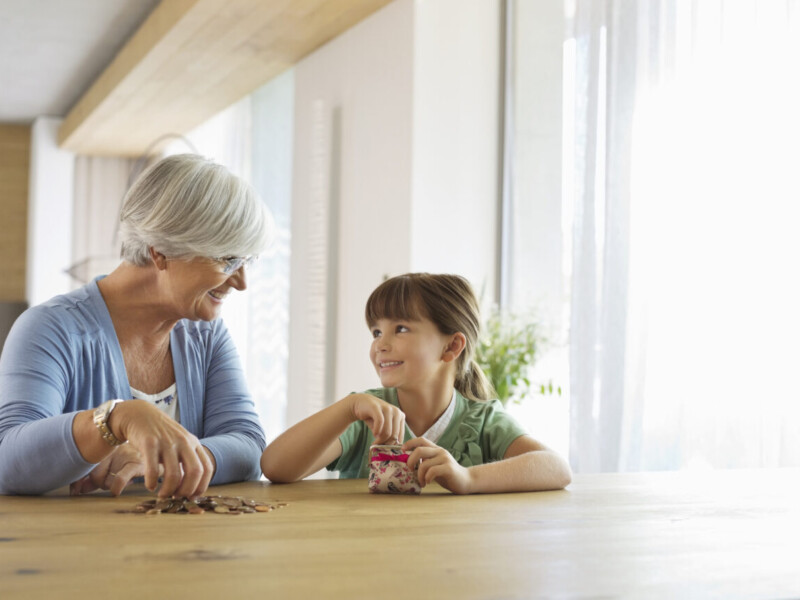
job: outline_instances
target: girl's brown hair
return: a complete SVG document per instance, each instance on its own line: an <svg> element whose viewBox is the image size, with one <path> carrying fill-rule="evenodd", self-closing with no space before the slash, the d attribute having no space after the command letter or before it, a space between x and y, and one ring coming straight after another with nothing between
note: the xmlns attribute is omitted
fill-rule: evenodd
<svg viewBox="0 0 800 600"><path fill-rule="evenodd" d="M367 301L365 312L366 323L371 328L379 319L386 318L396 320L419 320L426 318L433 322L442 334L450 335L460 331L466 338L465 349L457 359L455 387L463 396L473 400L486 401L495 397L495 392L482 370L474 360L474 354L480 335L480 309L472 287L466 279L458 275L446 274L409 273L388 279L374 290Z"/></svg>

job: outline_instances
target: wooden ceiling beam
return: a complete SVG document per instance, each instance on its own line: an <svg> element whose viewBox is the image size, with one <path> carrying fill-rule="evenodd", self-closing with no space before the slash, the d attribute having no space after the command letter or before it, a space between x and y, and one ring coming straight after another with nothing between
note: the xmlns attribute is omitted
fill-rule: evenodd
<svg viewBox="0 0 800 600"><path fill-rule="evenodd" d="M316 49L392 0L162 0L104 71L68 113L59 131L59 144L65 149L85 155L136 156L142 154L153 141L167 133L186 133L267 82Z"/></svg>

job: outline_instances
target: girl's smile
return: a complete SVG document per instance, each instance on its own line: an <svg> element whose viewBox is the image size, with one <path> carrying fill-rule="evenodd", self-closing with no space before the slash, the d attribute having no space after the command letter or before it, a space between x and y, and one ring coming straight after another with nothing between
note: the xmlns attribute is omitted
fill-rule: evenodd
<svg viewBox="0 0 800 600"><path fill-rule="evenodd" d="M379 361L379 368L382 369L387 369L391 368L396 367L403 364L403 362L401 361Z"/></svg>

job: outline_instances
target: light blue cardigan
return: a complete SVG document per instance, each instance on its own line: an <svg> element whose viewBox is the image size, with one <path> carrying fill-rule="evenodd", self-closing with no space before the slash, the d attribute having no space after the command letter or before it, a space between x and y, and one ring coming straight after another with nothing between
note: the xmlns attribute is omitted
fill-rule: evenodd
<svg viewBox="0 0 800 600"><path fill-rule="evenodd" d="M121 351L109 313L95 280L83 287L25 311L11 328L0 360L0 494L40 494L68 484L86 475L94 466L83 459L72 436L72 423L77 412L95 407L109 399L130 399L132 395ZM260 477L259 459L266 443L240 364L238 355L224 323L220 319L211 322L180 320L172 330L170 340L182 425L197 437L215 456L216 470L212 485Z"/></svg>

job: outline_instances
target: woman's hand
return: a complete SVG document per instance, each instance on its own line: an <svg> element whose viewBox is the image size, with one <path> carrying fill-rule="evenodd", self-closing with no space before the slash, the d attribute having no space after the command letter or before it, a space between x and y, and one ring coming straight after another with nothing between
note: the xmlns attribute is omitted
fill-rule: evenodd
<svg viewBox="0 0 800 600"><path fill-rule="evenodd" d="M118 404L109 418L109 426L117 436L127 441L131 448L119 457L121 468L127 469L125 477L133 470L138 475L144 475L146 487L153 492L157 488L159 475L163 476L158 496L163 497L176 496L194 498L206 490L214 473L215 464L196 436L190 433L177 422L146 401L134 399ZM106 469L106 480L109 473L120 475L120 471ZM119 448L109 458L112 462ZM137 453L139 466L134 466Z"/></svg>
<svg viewBox="0 0 800 600"><path fill-rule="evenodd" d="M417 437L403 444L402 448L404 452L410 452L408 466L418 465L417 475L420 485L424 487L434 481L455 494L471 494L472 479L469 469L459 465L450 453L445 449L422 437Z"/></svg>
<svg viewBox="0 0 800 600"><path fill-rule="evenodd" d="M86 476L70 485L70 495L77 495L89 493L99 489L110 490L113 496L118 496L134 477L144 476L144 466L141 455L130 443L118 447L104 459Z"/></svg>
<svg viewBox="0 0 800 600"><path fill-rule="evenodd" d="M350 404L350 411L355 420L363 420L372 432L376 444L381 444L393 442L401 443L405 436L405 414L397 407L374 396L367 394L351 394L345 398Z"/></svg>

